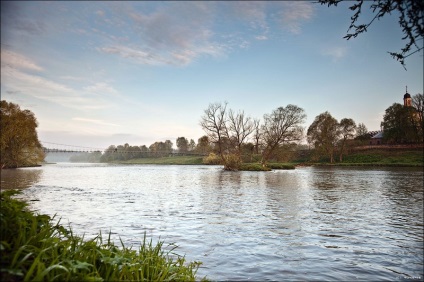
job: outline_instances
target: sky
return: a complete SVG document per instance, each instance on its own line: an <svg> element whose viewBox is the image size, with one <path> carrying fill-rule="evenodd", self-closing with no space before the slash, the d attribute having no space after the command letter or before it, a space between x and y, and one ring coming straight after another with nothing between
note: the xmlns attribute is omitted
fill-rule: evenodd
<svg viewBox="0 0 424 282"><path fill-rule="evenodd" d="M353 2L343 3L333 8L306 1L227 2L135 1L124 2L100 1L1 1L1 99L18 104L34 113L39 123L37 130L39 138L45 145L53 143L103 149L111 145L150 145L157 141L171 140L175 144L178 137L196 140L205 134L198 122L210 103L225 102L235 111L244 111L249 117L262 119L276 108L294 104L304 109L307 116L304 126L306 131L318 114L328 111L336 119L351 118L357 123L364 123L369 130L379 130L386 109L394 103L402 103L407 85L409 94L423 93L423 51L406 59L406 70L386 52L399 52L405 43L397 15L393 14L374 22L366 33L350 40L344 39L349 27L352 13L348 8ZM368 7L358 19L364 23L373 16Z"/></svg>

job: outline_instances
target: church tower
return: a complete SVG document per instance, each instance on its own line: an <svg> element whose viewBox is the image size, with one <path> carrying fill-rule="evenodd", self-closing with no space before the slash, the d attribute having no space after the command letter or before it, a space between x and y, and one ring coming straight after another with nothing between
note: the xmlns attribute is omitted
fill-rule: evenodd
<svg viewBox="0 0 424 282"><path fill-rule="evenodd" d="M404 106L408 106L408 107L412 106L412 101L411 96L407 91L407 85L406 87L406 92L403 99L404 101Z"/></svg>

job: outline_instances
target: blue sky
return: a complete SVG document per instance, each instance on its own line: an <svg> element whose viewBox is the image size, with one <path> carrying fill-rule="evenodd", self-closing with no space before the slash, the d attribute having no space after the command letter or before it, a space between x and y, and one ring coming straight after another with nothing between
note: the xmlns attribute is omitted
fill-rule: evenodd
<svg viewBox="0 0 424 282"><path fill-rule="evenodd" d="M399 51L404 45L403 36L395 14L375 22L367 33L348 41L343 38L349 28L351 12L347 7L353 3L343 3L331 8L306 1L222 2L113 2L105 1L45 2L1 2L1 98L34 112L39 122L38 132L40 141L99 148L128 143L132 145L149 145L157 141L171 140L175 144L176 138L181 136L196 140L204 134L199 124L201 116L210 103L227 101L230 108L240 110L255 118L260 118L278 107L293 104L303 108L307 115L305 130L320 113L328 111L337 119L352 118L357 123L364 123L369 130L378 130L386 108L396 102L401 104L406 84L411 95L423 92L423 61L422 52L409 57L406 62L407 70L389 56L388 51ZM372 16L367 10L359 19L364 21Z"/></svg>

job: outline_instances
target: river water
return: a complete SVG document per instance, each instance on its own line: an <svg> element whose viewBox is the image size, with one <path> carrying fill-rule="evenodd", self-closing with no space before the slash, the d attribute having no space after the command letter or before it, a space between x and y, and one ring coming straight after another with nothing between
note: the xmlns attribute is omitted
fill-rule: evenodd
<svg viewBox="0 0 424 282"><path fill-rule="evenodd" d="M61 217L61 224L70 224L74 232L88 238L111 230L115 240L120 237L126 245L138 246L146 232L149 237L178 245L177 253L185 255L188 261L203 261L197 276L217 280L285 281L302 280L336 281L359 280L423 280L423 168L360 168L310 167L268 172L225 172L218 166L176 166L85 164L58 163L41 167L1 171L2 190L13 187L24 189L20 197L30 201L30 207L40 212Z"/></svg>

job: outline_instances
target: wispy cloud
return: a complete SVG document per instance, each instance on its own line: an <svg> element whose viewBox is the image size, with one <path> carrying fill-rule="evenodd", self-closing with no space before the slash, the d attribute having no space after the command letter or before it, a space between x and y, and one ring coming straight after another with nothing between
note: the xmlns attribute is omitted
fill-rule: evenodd
<svg viewBox="0 0 424 282"><path fill-rule="evenodd" d="M5 50L1 50L1 74L2 84L7 94L14 93L19 93L19 95L24 95L28 97L32 97L60 105L64 107L81 110L94 104L97 108L106 108L111 106L110 103L103 99L99 99L98 94L96 97L88 95L94 91L103 91L109 94L117 95L117 91L105 83L99 83L86 87L85 92L74 88L65 84L54 81L54 79L50 79L43 77L46 71L31 60L31 59L23 55ZM36 74L27 72L37 70Z"/></svg>
<svg viewBox="0 0 424 282"><path fill-rule="evenodd" d="M279 12L280 22L283 28L295 34L299 34L301 31L301 24L311 19L313 15L313 6L312 8L313 3L309 2L301 1L287 1L286 3L284 0L281 4L281 11Z"/></svg>
<svg viewBox="0 0 424 282"><path fill-rule="evenodd" d="M83 88L85 91L97 94L110 94L114 96L118 96L119 92L111 86L108 84L103 82L99 82L89 86Z"/></svg>
<svg viewBox="0 0 424 282"><path fill-rule="evenodd" d="M89 123L100 125L113 126L119 126L119 125L111 123L106 122L102 120L94 119L83 118L79 117L74 117L76 118L72 118L72 120L77 121Z"/></svg>
<svg viewBox="0 0 424 282"><path fill-rule="evenodd" d="M38 65L32 60L24 56L8 50L4 50L2 47L1 52L1 63L2 67L7 66L11 68L23 69L41 71L44 69Z"/></svg>
<svg viewBox="0 0 424 282"><path fill-rule="evenodd" d="M214 34L212 30L211 6L209 3L197 2L168 2L151 12L147 12L142 9L135 9L127 3L117 6L113 4L111 11L116 13L106 20L110 22L118 22L122 25L128 25L123 28L134 34L131 43L124 44L124 42L117 44L113 41L96 49L104 53L117 55L132 60L137 63L155 66L160 65L176 65L181 66L189 64L198 58L205 55L212 56L219 56L223 54L223 50L222 45L212 39ZM119 20L117 13L121 17L126 17L126 21Z"/></svg>
<svg viewBox="0 0 424 282"><path fill-rule="evenodd" d="M347 47L337 46L333 46L323 50L322 53L323 55L331 57L333 61L337 61L341 59L346 56L347 52Z"/></svg>

